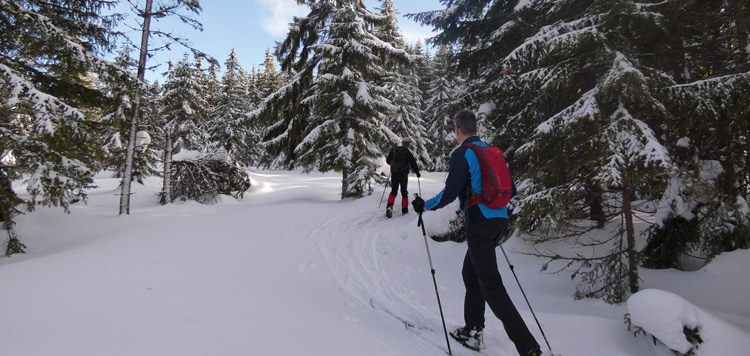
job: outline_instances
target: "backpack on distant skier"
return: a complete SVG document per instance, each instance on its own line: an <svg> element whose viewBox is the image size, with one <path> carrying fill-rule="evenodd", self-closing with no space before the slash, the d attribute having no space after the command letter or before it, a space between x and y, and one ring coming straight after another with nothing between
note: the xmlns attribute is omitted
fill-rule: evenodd
<svg viewBox="0 0 750 356"><path fill-rule="evenodd" d="M407 163L408 165L407 159L408 149L405 147L399 147L394 150L393 158L390 163L390 167L391 175L398 175L403 174L407 172Z"/></svg>
<svg viewBox="0 0 750 356"><path fill-rule="evenodd" d="M496 209L506 207L512 196L512 184L510 174L502 151L497 147L491 146L485 147L472 143L466 143L461 146L472 150L476 154L480 166L482 181L482 194L477 194L469 184L469 189L473 194L466 203L466 208L476 204L483 204L490 208Z"/></svg>

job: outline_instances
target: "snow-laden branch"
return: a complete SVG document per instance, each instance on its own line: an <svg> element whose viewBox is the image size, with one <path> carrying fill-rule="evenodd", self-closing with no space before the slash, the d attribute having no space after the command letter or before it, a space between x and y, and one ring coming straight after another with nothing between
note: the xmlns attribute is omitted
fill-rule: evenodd
<svg viewBox="0 0 750 356"><path fill-rule="evenodd" d="M519 57L525 52L542 45L545 48L549 51L564 47L576 42L583 34L597 34L598 32L596 25L590 25L582 27L580 25L586 25L593 20L589 18L585 18L569 22L560 21L552 25L545 26L540 29L535 36L527 38L524 43L520 45L504 58L504 62L517 61L521 60Z"/></svg>
<svg viewBox="0 0 750 356"><path fill-rule="evenodd" d="M57 130L57 126L52 120L56 115L60 115L77 120L85 120L85 115L82 111L63 102L56 97L37 90L33 84L15 73L12 69L1 63L0 64L0 75L9 86L9 96L6 101L6 105L11 106L21 105L25 101L32 105L32 115L38 120L35 129L45 133L52 134Z"/></svg>

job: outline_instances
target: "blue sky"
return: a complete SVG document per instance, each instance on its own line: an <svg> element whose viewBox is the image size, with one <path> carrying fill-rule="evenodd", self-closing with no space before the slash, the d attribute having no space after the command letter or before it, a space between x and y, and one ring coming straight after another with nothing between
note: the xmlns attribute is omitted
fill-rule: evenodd
<svg viewBox="0 0 750 356"><path fill-rule="evenodd" d="M151 24L162 31L170 30L174 33L191 40L193 46L216 58L222 64L227 59L232 48L236 50L242 64L247 70L262 63L267 48L274 48L276 41L282 41L286 36L288 25L294 16L304 16L309 13L306 7L297 5L296 0L204 0L200 2L203 9L200 15L193 17L203 24L204 31L200 32L177 21L164 21ZM395 7L401 15L399 25L408 42L413 43L420 39L423 41L432 36L430 27L424 27L402 16L406 14L439 9L443 8L439 0L394 0ZM147 73L147 80L161 79L161 73L166 70L166 62L170 59L180 59L187 49L180 46L173 46L171 51L161 53L149 60L148 66L163 63L158 69ZM372 10L379 8L382 2L376 0L365 0L365 4ZM141 35L132 31L128 36L138 40ZM151 43L151 47L159 46L159 42Z"/></svg>

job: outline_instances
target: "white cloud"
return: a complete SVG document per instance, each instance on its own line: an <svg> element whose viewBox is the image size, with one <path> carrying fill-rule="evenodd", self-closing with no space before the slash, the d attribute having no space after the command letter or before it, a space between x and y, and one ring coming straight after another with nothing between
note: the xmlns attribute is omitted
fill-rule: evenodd
<svg viewBox="0 0 750 356"><path fill-rule="evenodd" d="M261 21L261 25L264 31L275 37L281 37L287 34L288 30L288 24L292 21L294 16L305 16L310 12L307 6L300 5L294 0L254 0L262 8L260 12Z"/></svg>
<svg viewBox="0 0 750 356"><path fill-rule="evenodd" d="M428 38L434 37L437 33L432 32L432 27L426 26L421 26L418 24L401 19L402 23L399 24L402 33L406 41L413 44L420 40L424 45Z"/></svg>
<svg viewBox="0 0 750 356"><path fill-rule="evenodd" d="M305 16L309 14L309 8L304 5L298 5L295 0L253 0L260 8L257 15L260 19L260 25L264 31L274 37L279 38L284 36L288 33L289 25L294 16ZM420 39L424 45L427 38L433 37L436 33L431 32L432 27L428 26L423 26L400 15L399 22L399 26L405 39L409 43L414 44Z"/></svg>

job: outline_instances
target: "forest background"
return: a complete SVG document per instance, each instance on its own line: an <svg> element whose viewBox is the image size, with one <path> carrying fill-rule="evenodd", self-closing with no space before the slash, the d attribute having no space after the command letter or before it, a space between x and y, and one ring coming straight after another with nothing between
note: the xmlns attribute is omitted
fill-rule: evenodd
<svg viewBox="0 0 750 356"><path fill-rule="evenodd" d="M161 204L188 199L212 204L221 193L241 198L250 185L246 167L341 173L341 199L362 198L385 184L381 157L404 137L410 137L421 168L444 172L455 141L451 116L460 109L473 109L480 117L480 137L503 149L520 191L512 206L512 226L536 242L564 240L593 252L567 256L537 250L537 255L559 263L580 283L575 296L620 303L639 289L638 267L698 269L723 252L747 247L750 242L749 210L747 202L750 155L748 148L750 75L747 0L666 1L596 0L442 0L443 9L414 14L409 17L435 29L434 53L404 41L393 0L382 0L374 10L355 0L300 0L310 11L293 20L284 39L267 52L263 64L248 71L233 50L222 63L173 33L149 28L149 20L170 17L199 29L201 8L198 0L157 1L150 12L139 2L128 2L141 20L142 42L122 46L114 29L122 17L109 12L119 2L99 0L0 1L0 155L0 215L4 223L6 256L25 251L23 240L14 231L14 217L39 205L65 208L85 200L97 171L112 171L123 180L121 215L129 214L130 183L141 184L147 177L162 177ZM150 53L161 48L144 40L157 37L190 50L167 64L164 82L143 80ZM652 226L636 237L632 224L641 218ZM29 194L21 196L14 188L21 179ZM612 231L605 238L595 231Z"/></svg>

